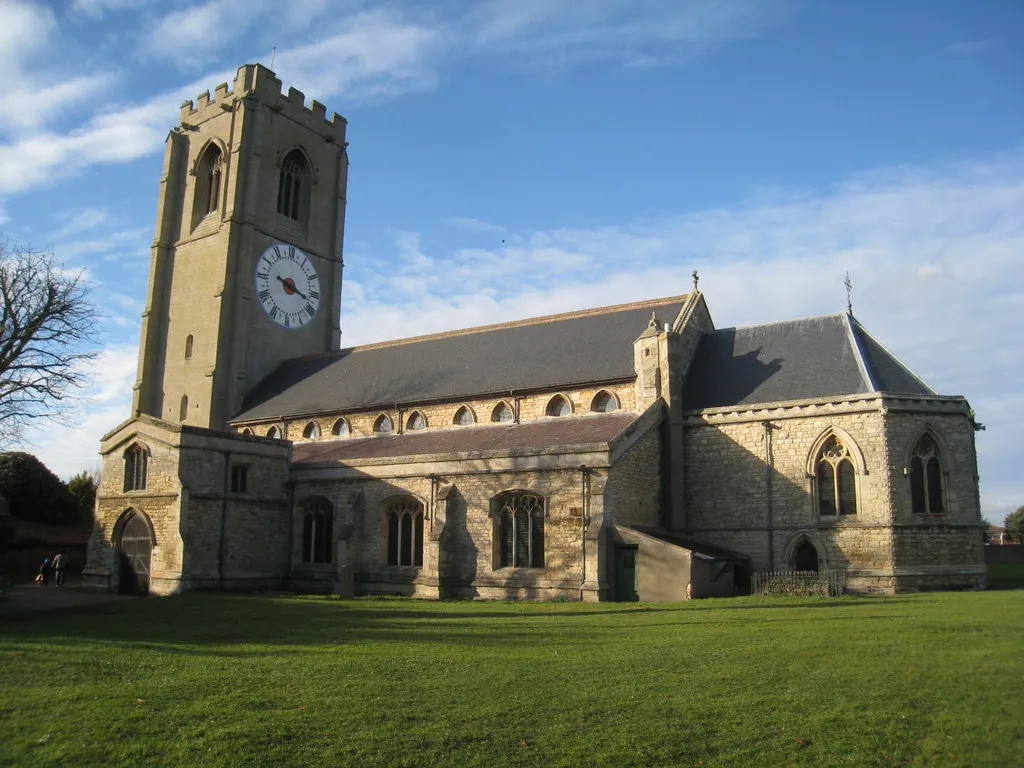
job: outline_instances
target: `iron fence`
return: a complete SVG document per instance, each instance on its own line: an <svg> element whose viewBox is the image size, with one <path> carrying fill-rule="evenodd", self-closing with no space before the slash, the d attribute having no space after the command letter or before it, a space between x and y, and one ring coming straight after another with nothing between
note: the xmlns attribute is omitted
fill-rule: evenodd
<svg viewBox="0 0 1024 768"><path fill-rule="evenodd" d="M815 571L800 571L787 569L755 572L752 578L752 594L760 596L832 596L841 595L845 588L845 578L841 571L831 570L820 573Z"/></svg>

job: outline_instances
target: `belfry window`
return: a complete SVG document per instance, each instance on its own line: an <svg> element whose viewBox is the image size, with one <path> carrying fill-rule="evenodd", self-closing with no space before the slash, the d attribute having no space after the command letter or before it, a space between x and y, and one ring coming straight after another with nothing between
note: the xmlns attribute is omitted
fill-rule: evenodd
<svg viewBox="0 0 1024 768"><path fill-rule="evenodd" d="M491 420L493 422L510 422L514 421L514 413L510 405L503 401L498 403L492 411Z"/></svg>
<svg viewBox="0 0 1024 768"><path fill-rule="evenodd" d="M149 453L143 446L137 444L130 447L124 454L125 465L124 486L124 491L134 491L145 490L147 486Z"/></svg>
<svg viewBox="0 0 1024 768"><path fill-rule="evenodd" d="M218 210L221 190L222 162L222 152L217 145L211 143L203 153L196 170L197 181L195 207L195 224L207 215Z"/></svg>
<svg viewBox="0 0 1024 768"><path fill-rule="evenodd" d="M815 464L818 508L819 516L853 515L857 514L856 474L852 458L848 449L834 434L825 443L819 453Z"/></svg>
<svg viewBox="0 0 1024 768"><path fill-rule="evenodd" d="M304 154L300 150L294 149L282 161L279 182L279 191L277 205L277 213L297 221L305 221L308 216L308 210L311 181L311 174Z"/></svg>
<svg viewBox="0 0 1024 768"><path fill-rule="evenodd" d="M500 549L498 563L498 567L519 567L544 568L544 502L540 496L532 493L512 492L499 496L497 500L498 536Z"/></svg>
<svg viewBox="0 0 1024 768"><path fill-rule="evenodd" d="M308 501L304 508L303 524L302 561L306 563L330 563L333 545L333 510L328 501L322 499Z"/></svg>
<svg viewBox="0 0 1024 768"><path fill-rule="evenodd" d="M922 435L915 445L909 469L913 514L924 515L941 515L945 513L943 486L943 476L939 448L934 438L928 433Z"/></svg>
<svg viewBox="0 0 1024 768"><path fill-rule="evenodd" d="M387 564L393 566L423 566L423 505L415 498L402 498L392 501L387 507L386 513L387 523Z"/></svg>

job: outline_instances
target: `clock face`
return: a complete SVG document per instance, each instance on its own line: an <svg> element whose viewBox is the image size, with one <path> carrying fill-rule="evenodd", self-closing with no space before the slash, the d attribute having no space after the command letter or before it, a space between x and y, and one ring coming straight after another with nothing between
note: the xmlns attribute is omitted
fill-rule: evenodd
<svg viewBox="0 0 1024 768"><path fill-rule="evenodd" d="M259 301L269 317L284 328L293 329L301 328L314 318L320 301L320 288L318 276L312 263L305 253L296 247L282 243L275 243L268 247L259 257L256 268L255 285Z"/></svg>

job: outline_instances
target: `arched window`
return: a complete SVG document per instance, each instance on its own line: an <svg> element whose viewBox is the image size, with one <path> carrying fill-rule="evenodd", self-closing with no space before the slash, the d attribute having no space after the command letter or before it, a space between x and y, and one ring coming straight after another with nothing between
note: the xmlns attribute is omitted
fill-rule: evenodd
<svg viewBox="0 0 1024 768"><path fill-rule="evenodd" d="M930 434L924 433L915 445L910 464L910 477L912 508L915 515L941 515L945 513L942 470L939 446Z"/></svg>
<svg viewBox="0 0 1024 768"><path fill-rule="evenodd" d="M591 404L591 411L596 412L610 412L618 410L619 406L617 398L611 393L605 390L600 390L594 397Z"/></svg>
<svg viewBox="0 0 1024 768"><path fill-rule="evenodd" d="M304 155L300 150L294 149L284 159L282 163L279 182L279 193L277 205L277 213L297 221L306 221L308 214L308 206L311 183L311 176L308 164Z"/></svg>
<svg viewBox="0 0 1024 768"><path fill-rule="evenodd" d="M240 434L248 436L252 436L254 434L252 429L247 427L244 427L240 432Z"/></svg>
<svg viewBox="0 0 1024 768"><path fill-rule="evenodd" d="M514 421L514 414L513 410L509 404L503 401L497 404L494 408L491 415L491 422L510 422Z"/></svg>
<svg viewBox="0 0 1024 768"><path fill-rule="evenodd" d="M348 422L343 418L338 418L335 422L332 428L332 435L342 437L350 435L350 427Z"/></svg>
<svg viewBox="0 0 1024 768"><path fill-rule="evenodd" d="M854 464L849 449L833 434L825 442L818 454L815 466L815 475L817 490L818 513L822 516L851 515L857 514L856 474Z"/></svg>
<svg viewBox="0 0 1024 768"><path fill-rule="evenodd" d="M323 499L316 499L306 502L303 519L303 530L302 561L308 563L332 563L333 535L333 510L329 502Z"/></svg>
<svg viewBox="0 0 1024 768"><path fill-rule="evenodd" d="M188 396L183 394L180 401L179 412L179 421L184 422L187 420L188 414L188 404L189 406Z"/></svg>
<svg viewBox="0 0 1024 768"><path fill-rule="evenodd" d="M499 567L519 567L544 568L544 503L542 497L533 493L519 492L504 493L497 498L498 517Z"/></svg>
<svg viewBox="0 0 1024 768"><path fill-rule="evenodd" d="M414 498L404 497L390 502L386 508L387 528L387 564L394 566L422 566L423 558L423 505Z"/></svg>
<svg viewBox="0 0 1024 768"><path fill-rule="evenodd" d="M190 334L186 338L185 345L184 358L189 361L192 358L193 350L194 339L192 334Z"/></svg>
<svg viewBox="0 0 1024 768"><path fill-rule="evenodd" d="M266 433L266 437L276 439L280 439L281 433L277 426L271 426Z"/></svg>
<svg viewBox="0 0 1024 768"><path fill-rule="evenodd" d="M454 425L467 426L475 424L476 420L474 413L468 406L461 406L456 412L453 421Z"/></svg>
<svg viewBox="0 0 1024 768"><path fill-rule="evenodd" d="M406 429L412 431L425 429L427 425L426 419L423 413L419 411L415 411L408 417Z"/></svg>
<svg viewBox="0 0 1024 768"><path fill-rule="evenodd" d="M386 414L381 414L376 420L374 424L374 432L380 434L384 434L392 432L393 428L393 424L391 418Z"/></svg>
<svg viewBox="0 0 1024 768"><path fill-rule="evenodd" d="M125 451L124 458L125 462L124 491L134 491L145 490L147 486L148 473L149 451L144 447L138 444L134 444Z"/></svg>
<svg viewBox="0 0 1024 768"><path fill-rule="evenodd" d="M556 417L568 416L572 414L572 406L569 400L562 395L555 395L548 403L545 411L547 416Z"/></svg>
<svg viewBox="0 0 1024 768"><path fill-rule="evenodd" d="M303 437L307 439L314 439L319 438L321 433L319 425L316 421L312 421L307 423L303 431Z"/></svg>
<svg viewBox="0 0 1024 768"><path fill-rule="evenodd" d="M222 152L216 144L210 143L204 152L196 168L196 194L194 210L194 226L204 217L218 209L221 189L222 163Z"/></svg>

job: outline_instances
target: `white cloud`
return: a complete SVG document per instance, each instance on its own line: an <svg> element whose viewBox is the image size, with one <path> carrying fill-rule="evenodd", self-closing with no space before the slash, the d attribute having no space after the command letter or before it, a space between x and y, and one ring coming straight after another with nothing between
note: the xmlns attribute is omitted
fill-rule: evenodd
<svg viewBox="0 0 1024 768"><path fill-rule="evenodd" d="M137 10L152 4L153 0L72 0L70 7L73 12L97 19L101 18L108 13L120 11Z"/></svg>

